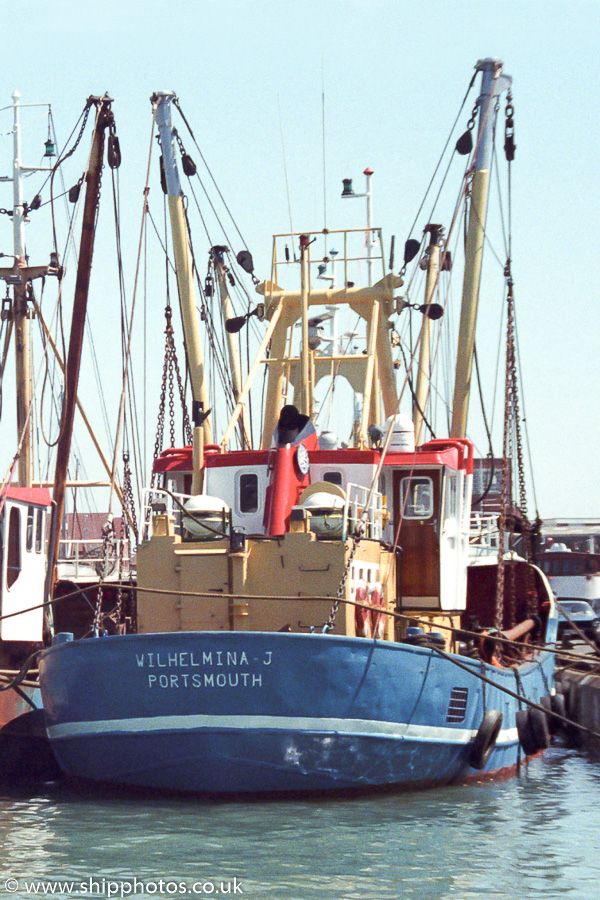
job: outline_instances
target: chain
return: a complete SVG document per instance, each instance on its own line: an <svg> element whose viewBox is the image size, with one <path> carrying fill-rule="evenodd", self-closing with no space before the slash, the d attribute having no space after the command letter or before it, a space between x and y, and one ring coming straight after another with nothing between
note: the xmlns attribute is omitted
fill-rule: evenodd
<svg viewBox="0 0 600 900"><path fill-rule="evenodd" d="M352 539L353 541L349 556L338 587L335 600L333 604L327 621L323 628L323 634L332 631L340 604L345 595L347 581L358 546L362 538L362 534L364 529L364 523L359 522Z"/></svg>
<svg viewBox="0 0 600 900"><path fill-rule="evenodd" d="M89 98L86 103L86 106L84 110L82 124L78 135L70 151L59 159L54 167L54 171L68 159L76 150L83 136L89 115L91 109L94 104L92 98Z"/></svg>
<svg viewBox="0 0 600 900"><path fill-rule="evenodd" d="M177 357L173 332L171 328L170 339L170 345L171 357L170 366L171 379L174 370L177 383L180 402L182 411L184 440L189 446L193 440L193 435L185 398L185 389L182 378ZM174 434L174 426L171 422L172 433Z"/></svg>
<svg viewBox="0 0 600 900"><path fill-rule="evenodd" d="M507 281L507 333L503 446L503 455L504 463L501 487L501 512L499 520L499 546L496 591L496 609L495 626L498 632L502 630L504 623L504 593L505 572L504 549L508 510L511 503L511 493L510 462L513 457L513 430L515 406L516 370L514 358L514 318L512 280L509 260L507 260L504 273ZM514 615L514 598L511 590L511 614Z"/></svg>
<svg viewBox="0 0 600 900"><path fill-rule="evenodd" d="M186 153L182 140L177 130L174 127L172 133L178 145L182 158Z"/></svg>
<svg viewBox="0 0 600 900"><path fill-rule="evenodd" d="M158 459L163 447L164 433L164 423L165 409L166 391L168 372L168 354L166 349L163 367L163 373L159 403L159 408L154 453L154 460ZM170 327L171 310L168 305L165 310L165 314L167 321L165 332L168 336L168 331ZM151 482L152 487L156 487L157 474L153 471ZM167 346L168 344L168 337L167 338Z"/></svg>
<svg viewBox="0 0 600 900"><path fill-rule="evenodd" d="M100 580L98 584L96 602L93 624L92 627L94 636L98 637L101 635L102 619L103 582Z"/></svg>
<svg viewBox="0 0 600 900"><path fill-rule="evenodd" d="M514 108L512 102L512 95L510 90L507 95L507 102L505 112L505 140L504 147L506 158L509 163L513 161L515 156L516 146L514 139Z"/></svg>
<svg viewBox="0 0 600 900"><path fill-rule="evenodd" d="M500 539L497 575L496 600L496 629L501 630L504 624L504 583L505 579L504 548L508 510L512 503L511 492L511 472L510 461L516 459L518 484L518 508L521 518L523 539L525 546L525 554L528 561L532 559L532 541L531 526L527 517L526 481L519 409L518 384L515 345L514 286L511 270L511 262L510 257L506 263L504 272L507 286L507 340L503 452L505 463L502 475L502 511L500 517ZM538 602L534 571L528 565L526 577L526 606L529 616L537 610ZM516 575L513 567L509 567L510 581L508 619L508 627L515 625L516 609Z"/></svg>
<svg viewBox="0 0 600 900"><path fill-rule="evenodd" d="M174 384L176 380L182 410L184 439L188 445L192 443L192 430L185 400L185 390L177 358L172 322L172 311L169 304L165 308L166 325L165 330L165 354L162 379L154 454L154 459L158 458L162 450L164 438L165 413L168 393L169 411L169 425L171 446L175 446L175 419ZM153 473L151 486L154 487L156 483L156 473Z"/></svg>
<svg viewBox="0 0 600 900"><path fill-rule="evenodd" d="M135 508L135 504L132 483L131 469L129 465L129 454L126 450L123 454L124 473L123 480L123 490L124 508L128 510L129 514L129 521L131 522L136 541L138 540L138 528ZM123 516L123 522L127 522L127 517Z"/></svg>
<svg viewBox="0 0 600 900"><path fill-rule="evenodd" d="M114 622L117 634L121 634L125 632L125 624L123 620L123 593L122 584L123 562L123 554L124 542L122 536L117 540L118 556L117 583L117 602L109 617Z"/></svg>
<svg viewBox="0 0 600 900"><path fill-rule="evenodd" d="M105 579L115 566L110 567L109 560L115 557L117 542L114 526L113 517L109 514L108 519L102 529L103 538L101 559L97 567L99 579L97 594L96 606L94 615L93 630L96 636L104 633L102 608L103 592L103 584Z"/></svg>
<svg viewBox="0 0 600 900"><path fill-rule="evenodd" d="M167 338L168 382L169 406L169 424L170 444L171 448L175 446L175 410L174 395L173 372L173 360L171 340L172 338L172 329Z"/></svg>
<svg viewBox="0 0 600 900"><path fill-rule="evenodd" d="M472 110L470 119L468 120L467 127L467 131L471 132L474 128L476 120L479 107L479 101L476 101L474 105Z"/></svg>

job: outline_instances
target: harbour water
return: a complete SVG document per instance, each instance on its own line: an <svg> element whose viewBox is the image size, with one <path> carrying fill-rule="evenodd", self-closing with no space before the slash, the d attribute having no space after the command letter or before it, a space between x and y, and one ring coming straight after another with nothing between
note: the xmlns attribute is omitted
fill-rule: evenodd
<svg viewBox="0 0 600 900"><path fill-rule="evenodd" d="M502 782L452 787L422 792L371 796L239 802L209 802L198 799L97 793L51 785L36 789L14 784L0 790L0 897L24 899L42 895L66 898L235 896L255 900L447 900L536 900L596 900L600 891L600 769L598 761L568 748L553 747L542 757L530 761L516 777Z"/></svg>

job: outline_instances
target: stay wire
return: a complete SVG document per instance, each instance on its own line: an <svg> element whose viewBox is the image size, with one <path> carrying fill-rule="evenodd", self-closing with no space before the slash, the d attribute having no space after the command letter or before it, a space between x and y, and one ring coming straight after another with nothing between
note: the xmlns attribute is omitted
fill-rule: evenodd
<svg viewBox="0 0 600 900"><path fill-rule="evenodd" d="M441 153L439 159L414 219L413 223L409 231L409 235L412 234L424 206L437 174L459 119L461 115L470 92L477 76L478 72L476 70L472 77L456 117L452 126L445 144ZM452 160L452 156L449 164L449 166Z"/></svg>
<svg viewBox="0 0 600 900"><path fill-rule="evenodd" d="M285 147L281 111L279 93L277 97L278 103L278 107L279 121L282 150L284 174L286 189L287 202L290 225L290 233L294 233L292 218L292 214L290 194Z"/></svg>
<svg viewBox="0 0 600 900"><path fill-rule="evenodd" d="M184 213L193 268L202 300L202 306L201 313L207 326L206 331L208 340L213 352L212 356L215 368L218 373L221 383L232 410L235 405L233 401L233 387L231 379L227 377L227 368L224 362L225 356L224 347L218 345L218 339L211 310L206 301L206 297L200 281L193 245L190 225L187 210L184 205ZM213 378L213 390L215 381Z"/></svg>
<svg viewBox="0 0 600 900"><path fill-rule="evenodd" d="M245 249L248 250L248 247L227 204L223 196L198 144L190 125L181 108L178 98L174 98L173 103L179 112L199 153L203 163L224 206ZM223 228L224 234L225 229Z"/></svg>

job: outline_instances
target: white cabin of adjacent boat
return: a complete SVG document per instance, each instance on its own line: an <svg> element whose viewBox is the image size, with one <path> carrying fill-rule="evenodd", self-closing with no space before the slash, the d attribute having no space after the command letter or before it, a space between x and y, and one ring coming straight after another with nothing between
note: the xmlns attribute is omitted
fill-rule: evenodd
<svg viewBox="0 0 600 900"><path fill-rule="evenodd" d="M2 498L3 507L0 519L0 555L2 571L0 601L0 640L8 642L41 642L43 634L44 612L43 607L46 573L46 528L47 514L51 504L50 494L46 489L9 487Z"/></svg>

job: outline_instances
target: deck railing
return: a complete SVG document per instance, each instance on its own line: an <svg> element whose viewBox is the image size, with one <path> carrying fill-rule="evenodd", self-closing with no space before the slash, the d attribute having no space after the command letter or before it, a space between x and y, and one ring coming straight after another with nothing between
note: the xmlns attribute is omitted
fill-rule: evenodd
<svg viewBox="0 0 600 900"><path fill-rule="evenodd" d="M363 536L375 540L381 540L383 531L383 495L379 492L373 492L370 504L367 508L370 489L353 483L348 483L346 491L347 495L346 504L344 509L343 532L344 539L353 534L365 511Z"/></svg>
<svg viewBox="0 0 600 900"><path fill-rule="evenodd" d="M105 578L121 576L126 578L134 567L134 562L128 540L114 537L106 544L105 539L92 539L88 538L78 539L69 538L59 541L59 553L57 562L59 567L60 576L66 578L73 578L100 577Z"/></svg>
<svg viewBox="0 0 600 900"><path fill-rule="evenodd" d="M476 512L472 512L470 525L469 554L471 558L476 557L497 555L500 548L500 535L498 525L498 516L493 514L485 514Z"/></svg>

